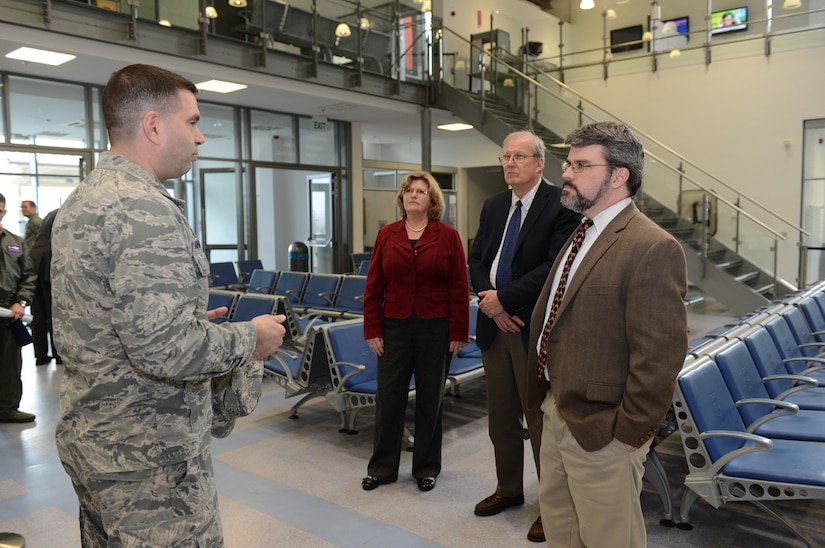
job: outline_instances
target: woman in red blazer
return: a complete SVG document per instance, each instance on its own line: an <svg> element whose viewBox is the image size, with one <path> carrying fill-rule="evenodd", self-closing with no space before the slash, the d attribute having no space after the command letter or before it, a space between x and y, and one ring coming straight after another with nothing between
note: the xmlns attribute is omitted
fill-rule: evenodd
<svg viewBox="0 0 825 548"><path fill-rule="evenodd" d="M465 254L459 234L454 228L441 222L444 206L441 190L431 174L421 171L408 174L397 193L397 203L403 219L382 228L377 235L370 262L364 298L364 337L378 358L377 400L374 450L368 466L368 474L362 481L363 490L372 490L382 484L396 481L399 467L408 391L414 373L416 396L412 474L422 491L432 490L441 468L442 426L442 401L451 353L462 349L469 337L469 289Z"/></svg>

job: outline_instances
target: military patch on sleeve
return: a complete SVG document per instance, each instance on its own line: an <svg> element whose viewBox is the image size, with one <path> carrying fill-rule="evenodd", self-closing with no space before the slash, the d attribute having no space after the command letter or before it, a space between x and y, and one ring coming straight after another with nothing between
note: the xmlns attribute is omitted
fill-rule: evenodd
<svg viewBox="0 0 825 548"><path fill-rule="evenodd" d="M6 247L6 251L9 253L18 254L22 253L22 246L18 244L7 244Z"/></svg>

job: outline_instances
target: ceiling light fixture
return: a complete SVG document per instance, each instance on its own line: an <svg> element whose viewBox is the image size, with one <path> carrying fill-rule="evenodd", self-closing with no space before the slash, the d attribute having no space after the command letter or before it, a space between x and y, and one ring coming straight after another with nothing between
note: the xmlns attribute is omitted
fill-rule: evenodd
<svg viewBox="0 0 825 548"><path fill-rule="evenodd" d="M247 7L247 0L228 0L228 5L237 8L243 8Z"/></svg>
<svg viewBox="0 0 825 548"><path fill-rule="evenodd" d="M796 9L801 7L801 0L784 0L783 5L783 9Z"/></svg>
<svg viewBox="0 0 825 548"><path fill-rule="evenodd" d="M594 0L581 0L580 7L580 9L585 10L587 10L595 8L595 4Z"/></svg>
<svg viewBox="0 0 825 548"><path fill-rule="evenodd" d="M199 90L220 93L228 93L241 90L247 88L248 85L218 80L210 80L195 84Z"/></svg>
<svg viewBox="0 0 825 548"><path fill-rule="evenodd" d="M360 20L360 24L359 25L361 29L370 29L371 27L371 23L368 18L364 17L363 16Z"/></svg>
<svg viewBox="0 0 825 548"><path fill-rule="evenodd" d="M35 63L44 64L52 66L58 66L77 58L73 55L60 53L46 50L25 47L21 47L5 55L6 58Z"/></svg>
<svg viewBox="0 0 825 548"><path fill-rule="evenodd" d="M609 20L614 20L617 18L617 14L615 10L611 9L607 9L604 13L605 17Z"/></svg>
<svg viewBox="0 0 825 548"><path fill-rule="evenodd" d="M665 35L673 34L677 33L677 28L676 24L672 21L667 21L664 25L662 29L662 34Z"/></svg>
<svg viewBox="0 0 825 548"><path fill-rule="evenodd" d="M158 19L158 24L165 27L172 27L172 23L168 20L166 19L160 19L159 21Z"/></svg>
<svg viewBox="0 0 825 548"><path fill-rule="evenodd" d="M335 30L335 35L340 38L351 36L352 32L348 24L341 21L337 26Z"/></svg>
<svg viewBox="0 0 825 548"><path fill-rule="evenodd" d="M473 129L472 125L464 123L451 123L447 124L438 125L437 128L438 129L449 131L462 131L466 130Z"/></svg>
<svg viewBox="0 0 825 548"><path fill-rule="evenodd" d="M681 53L680 49L672 49L669 55L670 58L677 58L681 57Z"/></svg>
<svg viewBox="0 0 825 548"><path fill-rule="evenodd" d="M205 9L205 13L206 17L210 19L214 19L218 17L218 13L215 7L213 6L207 6Z"/></svg>

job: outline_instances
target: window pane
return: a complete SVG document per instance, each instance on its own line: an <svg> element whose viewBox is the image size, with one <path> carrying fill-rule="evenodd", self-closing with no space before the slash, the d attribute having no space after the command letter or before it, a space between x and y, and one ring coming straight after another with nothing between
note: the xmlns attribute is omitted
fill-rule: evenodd
<svg viewBox="0 0 825 548"><path fill-rule="evenodd" d="M363 170L364 188L377 188L396 189L396 170L392 169L372 168L366 168Z"/></svg>
<svg viewBox="0 0 825 548"><path fill-rule="evenodd" d="M103 122L101 100L102 88L96 87L92 89L93 115L95 118L93 126L93 131L94 149L99 150L108 150L108 135L107 137L105 126Z"/></svg>
<svg viewBox="0 0 825 548"><path fill-rule="evenodd" d="M12 142L19 144L34 144L42 146L80 148L87 147L86 138L87 125L83 86L79 85L9 76L9 92Z"/></svg>
<svg viewBox="0 0 825 548"><path fill-rule="evenodd" d="M335 147L336 123L329 121L320 121L310 118L299 118L300 152L300 163L307 164L330 165L338 165L337 147Z"/></svg>
<svg viewBox="0 0 825 548"><path fill-rule="evenodd" d="M5 109L1 107L5 104L4 94L5 88L2 84L2 75L0 75L0 143L4 143L7 141L7 137L4 133L5 123Z"/></svg>
<svg viewBox="0 0 825 548"><path fill-rule="evenodd" d="M205 143L199 147L199 156L221 158L235 158L237 149L237 137L241 132L236 131L233 107L211 104L199 103L201 118L198 125L205 138Z"/></svg>
<svg viewBox="0 0 825 548"><path fill-rule="evenodd" d="M270 161L292 163L296 163L295 140L293 128L293 116L284 115L252 110L251 115L251 131L252 159L259 161Z"/></svg>

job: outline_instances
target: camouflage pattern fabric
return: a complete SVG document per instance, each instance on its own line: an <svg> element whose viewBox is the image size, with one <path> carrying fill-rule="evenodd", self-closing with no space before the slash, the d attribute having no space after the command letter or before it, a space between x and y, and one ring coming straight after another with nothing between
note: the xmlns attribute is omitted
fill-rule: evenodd
<svg viewBox="0 0 825 548"><path fill-rule="evenodd" d="M79 474L72 468L66 467L79 498L81 543L84 548L158 547L169 548L217 548L223 546L223 534L218 508L218 499L210 454L206 452L187 461L168 465L148 471L98 475Z"/></svg>
<svg viewBox="0 0 825 548"><path fill-rule="evenodd" d="M184 215L181 201L172 198L153 174L122 156L104 151L95 170L75 189L58 212L53 231L52 271L55 343L65 365L60 392L60 415L55 433L60 460L78 472L101 474L148 470L190 459L208 449L212 419L211 381L250 361L257 337L250 322L215 324L207 321L209 263Z"/></svg>
<svg viewBox="0 0 825 548"><path fill-rule="evenodd" d="M252 413L257 405L262 392L262 381L264 369L264 360L259 358L254 358L242 366L212 381L212 389L213 419L211 431L213 436L221 438L229 435L234 427L236 418L246 416Z"/></svg>

